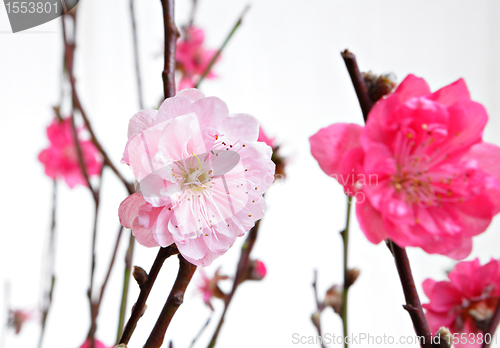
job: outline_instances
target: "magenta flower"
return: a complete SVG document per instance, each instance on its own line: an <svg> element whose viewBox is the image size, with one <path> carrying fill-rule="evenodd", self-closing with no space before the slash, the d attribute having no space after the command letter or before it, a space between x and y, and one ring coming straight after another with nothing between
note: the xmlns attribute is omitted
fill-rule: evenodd
<svg viewBox="0 0 500 348"><path fill-rule="evenodd" d="M176 49L176 68L182 72L182 77L179 83L178 90L180 90L194 87L198 80L206 69L218 50L205 49L203 45L205 37L203 29L195 26L190 26L184 31L185 35L183 38L178 41ZM205 78L215 78L216 76L211 70Z"/></svg>
<svg viewBox="0 0 500 348"><path fill-rule="evenodd" d="M259 127L259 132L258 141L266 143L266 144L272 148L276 147L275 146L274 141L275 143L275 138L269 138L264 131L262 127Z"/></svg>
<svg viewBox="0 0 500 348"><path fill-rule="evenodd" d="M426 309L426 317L432 332L436 332L441 326L449 328L452 333L466 333L467 335L458 335L459 338L466 336L467 340L455 342L454 347L461 348L474 348L482 346L477 340L486 328L496 308L500 294L500 266L499 261L493 259L482 267L477 258L473 261L459 262L448 275L449 281L443 281L437 282L431 279L424 280L423 289L430 302L422 306Z"/></svg>
<svg viewBox="0 0 500 348"><path fill-rule="evenodd" d="M94 339L94 348L113 348L112 346L108 346L103 343L100 341L96 339ZM82 348L91 348L91 343L90 339L88 339L79 347Z"/></svg>
<svg viewBox="0 0 500 348"><path fill-rule="evenodd" d="M250 266L251 270L249 279L252 280L261 280L265 277L267 273L267 269L265 265L262 261L258 260L253 260Z"/></svg>
<svg viewBox="0 0 500 348"><path fill-rule="evenodd" d="M321 130L310 139L312 153L325 173L337 179L344 187L346 193L357 198L356 214L362 230L371 242L378 243L385 239L391 239L403 247L412 246L421 247L425 252L442 254L458 259L466 257L472 249L472 237L485 231L492 219L500 210L500 149L496 146L482 141L482 133L488 117L483 106L471 100L464 81L460 80L433 93L423 79L409 75L401 84L394 93L376 103L370 113L365 127L353 124L335 124Z"/></svg>
<svg viewBox="0 0 500 348"><path fill-rule="evenodd" d="M258 121L252 116L245 114L229 115L226 103L215 97L206 97L196 88L180 91L175 97L166 99L158 110L143 110L132 117L129 126L129 138L122 161L131 167L140 185L140 191L128 197L120 206L119 214L122 225L131 229L139 243L149 247L160 245L164 247L175 243L183 256L192 263L201 266L209 265L214 259L223 254L232 246L238 236L244 235L264 213L265 203L262 195L273 183L275 166L271 159L272 148L258 141Z"/></svg>
<svg viewBox="0 0 500 348"><path fill-rule="evenodd" d="M47 135L50 143L49 147L41 151L38 157L39 161L45 166L45 171L46 175L53 179L63 177L70 189L77 185L81 185L88 186L82 173L78 158L77 148L75 146L71 122L71 118L67 118L61 121L55 119L47 129ZM102 162L99 152L92 142L88 140L81 140L79 134L79 142L88 176L99 175L102 167Z"/></svg>
<svg viewBox="0 0 500 348"><path fill-rule="evenodd" d="M218 285L219 281L229 279L229 277L225 275L219 275L220 269L217 270L212 278L208 277L204 270L200 268L200 272L202 279L200 285L199 284L198 289L202 295L203 300L206 305L213 311L213 307L211 303L212 298L216 297L217 298L222 299L226 296L220 289Z"/></svg>

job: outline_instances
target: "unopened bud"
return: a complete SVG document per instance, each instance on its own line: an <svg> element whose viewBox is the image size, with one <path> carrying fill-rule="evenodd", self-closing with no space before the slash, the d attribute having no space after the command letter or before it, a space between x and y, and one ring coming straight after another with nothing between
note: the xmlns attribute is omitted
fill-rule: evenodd
<svg viewBox="0 0 500 348"><path fill-rule="evenodd" d="M375 102L392 91L396 85L396 77L394 73L388 73L380 75L377 75L370 71L367 73L363 72L362 75L363 76L368 93L373 102Z"/></svg>
<svg viewBox="0 0 500 348"><path fill-rule="evenodd" d="M324 306L327 307L327 306L332 307L332 308L337 314L341 315L342 305L343 287L336 285L334 285L327 291L324 302Z"/></svg>
<svg viewBox="0 0 500 348"><path fill-rule="evenodd" d="M347 271L346 278L346 282L345 286L348 287L350 286L356 281L360 274L360 270L356 268L352 268Z"/></svg>
<svg viewBox="0 0 500 348"><path fill-rule="evenodd" d="M311 315L311 319L313 323L316 327L319 327L320 325L320 319L321 313L320 311L316 311Z"/></svg>
<svg viewBox="0 0 500 348"><path fill-rule="evenodd" d="M262 261L258 260L252 260L249 265L249 280L261 280L266 276L267 272L266 266L265 265Z"/></svg>
<svg viewBox="0 0 500 348"><path fill-rule="evenodd" d="M134 266L132 274L134 278L137 282L140 288L142 288L147 281L148 279L148 275L146 271L142 268L138 266Z"/></svg>
<svg viewBox="0 0 500 348"><path fill-rule="evenodd" d="M140 315L141 318L145 313L147 309L147 305L145 303L144 306ZM134 304L132 308L132 312L134 311L135 307L136 304Z"/></svg>
<svg viewBox="0 0 500 348"><path fill-rule="evenodd" d="M444 327L440 327L438 331L436 333L434 339L433 337L433 342L437 347L442 348L451 348L453 344L453 335L448 328Z"/></svg>

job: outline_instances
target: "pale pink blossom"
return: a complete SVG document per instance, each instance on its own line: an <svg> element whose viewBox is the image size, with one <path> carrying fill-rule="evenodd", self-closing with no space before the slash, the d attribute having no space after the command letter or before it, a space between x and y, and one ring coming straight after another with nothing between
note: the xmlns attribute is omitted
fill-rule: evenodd
<svg viewBox="0 0 500 348"><path fill-rule="evenodd" d="M215 55L218 50L207 49L203 46L205 38L203 29L195 26L191 26L184 30L184 36L177 42L176 51L176 68L182 72L182 77L179 83L178 90L193 88ZM217 77L211 70L205 78L209 79Z"/></svg>
<svg viewBox="0 0 500 348"><path fill-rule="evenodd" d="M94 339L94 348L113 348L113 346L108 346L103 343L97 339ZM91 343L90 339L88 339L79 347L82 348L91 348Z"/></svg>
<svg viewBox="0 0 500 348"><path fill-rule="evenodd" d="M434 334L441 326L447 327L457 337L463 337L461 333L466 333L468 342L462 341L453 345L457 348L474 348L482 346L477 340L486 328L496 308L500 294L500 262L492 259L489 263L481 266L477 258L473 261L459 262L448 275L449 280L437 282L431 279L424 280L423 289L430 302L422 306L426 309L426 317L431 330Z"/></svg>
<svg viewBox="0 0 500 348"><path fill-rule="evenodd" d="M500 147L482 141L482 133L488 117L483 106L471 100L465 83L462 79L433 93L423 79L409 75L392 94L376 103L369 114L365 128L354 124L335 124L321 130L310 139L312 153L325 173L337 179L344 187L346 193L357 198L356 214L362 230L371 242L378 243L385 239L392 239L402 247L413 246L420 247L426 252L446 255L458 259L466 257L472 249L472 237L485 231L492 219L500 210Z"/></svg>
<svg viewBox="0 0 500 348"><path fill-rule="evenodd" d="M225 275L219 275L220 269L217 270L212 278L208 277L204 270L200 268L200 273L202 278L200 283L198 289L202 295L203 300L206 305L212 310L214 310L211 302L212 298L216 297L217 298L222 299L226 296L220 289L218 285L219 281L229 279L229 277Z"/></svg>
<svg viewBox="0 0 500 348"><path fill-rule="evenodd" d="M273 183L275 166L271 160L272 148L261 142L257 142L259 122L252 116L245 114L229 115L226 103L215 97L206 97L197 89L187 89L179 92L175 97L166 99L158 110L143 110L132 117L129 126L129 138L122 161L130 166L140 185L140 191L130 196L122 202L119 211L120 220L123 226L131 228L138 242L149 247L160 245L164 247L175 243L183 256L192 263L201 266L209 265L214 259L223 254L232 246L238 236L242 236L264 215L265 203L262 195Z"/></svg>
<svg viewBox="0 0 500 348"><path fill-rule="evenodd" d="M41 151L38 157L39 161L45 166L45 171L46 175L53 179L63 178L71 189L77 185L82 185L87 186L86 181L81 171L77 149L75 146L71 122L72 118L67 118L60 121L55 118L47 130L47 135L50 143L49 147ZM79 142L86 169L89 176L98 175L102 167L102 160L97 149L91 141L81 139L81 129L78 130L79 138Z"/></svg>

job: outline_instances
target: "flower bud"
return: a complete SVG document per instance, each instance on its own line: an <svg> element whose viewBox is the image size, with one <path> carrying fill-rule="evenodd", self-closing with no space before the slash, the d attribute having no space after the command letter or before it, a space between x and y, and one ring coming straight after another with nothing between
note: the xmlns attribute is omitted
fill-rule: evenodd
<svg viewBox="0 0 500 348"><path fill-rule="evenodd" d="M320 319L321 313L320 311L316 311L311 315L311 319L313 323L316 327L319 327L320 325Z"/></svg>
<svg viewBox="0 0 500 348"><path fill-rule="evenodd" d="M341 315L342 305L343 287L342 287L338 285L333 285L327 292L324 301L324 306L327 307L332 307L332 308L337 314Z"/></svg>
<svg viewBox="0 0 500 348"><path fill-rule="evenodd" d="M440 328L435 335L433 342L437 344L435 345L440 348L451 348L453 343L453 336L449 329L445 327L440 327Z"/></svg>
<svg viewBox="0 0 500 348"><path fill-rule="evenodd" d="M265 265L262 261L258 260L252 260L249 265L249 275L248 279L251 280L261 280L266 276L267 272L266 266Z"/></svg>
<svg viewBox="0 0 500 348"><path fill-rule="evenodd" d="M18 309L18 310L9 310L8 326L14 329L16 335L19 334L24 324L28 321L32 319L32 313L30 312Z"/></svg>
<svg viewBox="0 0 500 348"><path fill-rule="evenodd" d="M348 287L352 285L360 275L360 270L356 268L352 268L347 271L346 280L346 285L344 286Z"/></svg>
<svg viewBox="0 0 500 348"><path fill-rule="evenodd" d="M203 269L199 269L202 278L200 283L198 287L198 290L201 294L206 305L212 310L214 310L210 300L214 297L225 300L226 295L218 286L219 281L223 280L227 280L229 277L225 275L220 275L220 268L216 270L216 271L213 277L209 278Z"/></svg>
<svg viewBox="0 0 500 348"><path fill-rule="evenodd" d="M380 75L377 75L370 71L367 73L363 72L362 75L365 81L365 84L369 95L373 102L375 102L392 91L396 85L396 76L392 72Z"/></svg>
<svg viewBox="0 0 500 348"><path fill-rule="evenodd" d="M132 274L134 278L137 282L140 288L142 288L147 281L148 279L148 275L146 271L142 268L138 266L134 266Z"/></svg>

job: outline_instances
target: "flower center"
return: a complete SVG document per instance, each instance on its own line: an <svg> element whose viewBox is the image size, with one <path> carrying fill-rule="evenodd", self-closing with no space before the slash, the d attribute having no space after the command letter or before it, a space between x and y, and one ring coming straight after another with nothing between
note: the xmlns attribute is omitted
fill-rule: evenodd
<svg viewBox="0 0 500 348"><path fill-rule="evenodd" d="M177 164L178 170L172 169L174 178L177 178L183 192L186 193L198 194L212 187L211 182L213 178L212 171L207 160L206 160L208 156L203 157L203 163L195 152L193 156Z"/></svg>
<svg viewBox="0 0 500 348"><path fill-rule="evenodd" d="M449 158L448 148L447 144L440 148L436 147L434 134L427 124L421 124L422 131L418 134L411 129L405 133L401 132L395 147L399 150L394 157L397 168L396 174L392 176L391 183L398 193L403 196L408 203L430 206L440 206L444 202L459 202L463 201L462 192L456 187L456 183L463 173L459 173L458 167L450 171L450 167L446 168L439 166ZM467 179L466 173L463 178L466 183Z"/></svg>

